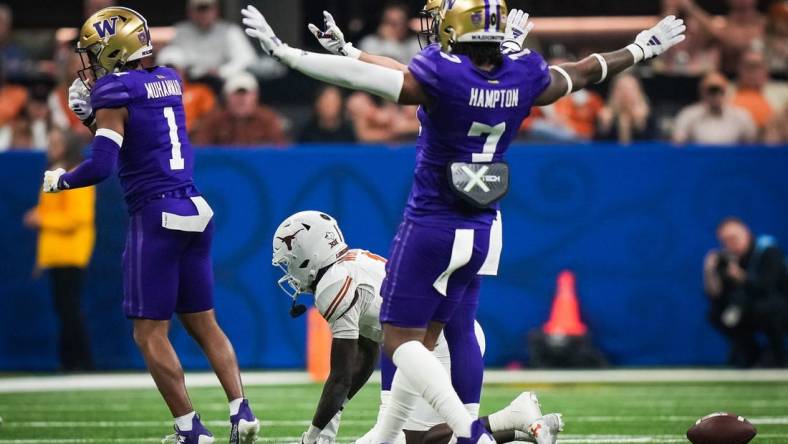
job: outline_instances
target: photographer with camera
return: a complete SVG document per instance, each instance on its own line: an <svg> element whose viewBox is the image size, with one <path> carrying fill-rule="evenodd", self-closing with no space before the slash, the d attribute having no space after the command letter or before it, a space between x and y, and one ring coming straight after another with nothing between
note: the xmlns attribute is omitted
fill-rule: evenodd
<svg viewBox="0 0 788 444"><path fill-rule="evenodd" d="M755 238L746 224L738 218L728 216L718 225L717 234L722 249L709 251L704 261L704 289L710 301L710 322L725 335L731 343L730 364L741 367L751 367L760 363L781 367L786 365L784 341L788 316L788 277L785 260L773 237L765 235ZM760 352L756 337L757 333L764 333L768 340L770 359L759 363Z"/></svg>

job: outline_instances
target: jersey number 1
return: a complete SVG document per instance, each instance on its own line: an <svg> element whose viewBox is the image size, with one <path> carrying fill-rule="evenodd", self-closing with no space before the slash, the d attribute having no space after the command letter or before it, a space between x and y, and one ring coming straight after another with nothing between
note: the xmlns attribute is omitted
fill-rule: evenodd
<svg viewBox="0 0 788 444"><path fill-rule="evenodd" d="M482 153L472 153L472 162L492 162L496 151L498 143L506 129L506 123L503 122L493 126L488 125L477 122L473 122L467 136L478 137L487 134L487 136Z"/></svg>
<svg viewBox="0 0 788 444"><path fill-rule="evenodd" d="M164 116L167 121L169 129L169 134L171 146L172 156L169 160L171 170L184 170L184 160L181 154L181 144L178 135L178 128L173 107L166 107L164 110Z"/></svg>

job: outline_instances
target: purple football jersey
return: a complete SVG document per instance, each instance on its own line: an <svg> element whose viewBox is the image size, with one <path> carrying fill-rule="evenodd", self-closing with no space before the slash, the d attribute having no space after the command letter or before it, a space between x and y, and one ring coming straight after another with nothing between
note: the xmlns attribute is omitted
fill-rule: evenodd
<svg viewBox="0 0 788 444"><path fill-rule="evenodd" d="M164 67L150 68L110 74L99 79L91 90L91 101L94 109L111 108L127 108L128 114L123 143L119 156L119 176L130 212L133 213L152 196L183 188L189 188L189 195L198 195L192 180L194 157L187 134L182 98L183 84L175 70Z"/></svg>
<svg viewBox="0 0 788 444"><path fill-rule="evenodd" d="M450 188L447 176L448 164L455 162L502 162L505 153L537 98L550 83L548 65L538 53L527 51L504 57L504 62L495 70L487 72L476 67L467 56L442 53L439 45L433 44L426 48L411 61L409 70L432 100L429 107L422 106L417 113L422 127L417 143L417 162L414 179L405 214L407 218L437 225L446 225L458 228L478 228L489 227L496 215L497 205L483 210L468 208Z"/></svg>

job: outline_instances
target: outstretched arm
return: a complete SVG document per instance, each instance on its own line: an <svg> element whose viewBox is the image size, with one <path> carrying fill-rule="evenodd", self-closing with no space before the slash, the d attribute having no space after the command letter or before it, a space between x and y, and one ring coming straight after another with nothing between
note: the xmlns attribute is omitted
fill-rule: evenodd
<svg viewBox="0 0 788 444"><path fill-rule="evenodd" d="M282 63L310 77L338 86L367 92L401 104L427 104L429 99L415 79L408 73L398 70L363 62L349 57L343 57L313 53L290 47L282 42L274 33L261 13L250 5L241 11L244 16L243 23L247 26L246 33L250 36L258 39L263 49Z"/></svg>
<svg viewBox="0 0 788 444"><path fill-rule="evenodd" d="M594 54L578 62L568 63L550 67L551 82L549 86L536 101L536 105L541 106L553 103L562 97L587 86L593 83L598 83L631 67L640 62L657 56L684 40L686 27L681 19L677 19L673 16L668 16L654 27L639 34L636 38L635 42L623 49L613 52L601 54Z"/></svg>
<svg viewBox="0 0 788 444"><path fill-rule="evenodd" d="M405 72L407 71L407 66L391 58L367 53L360 50L351 43L345 40L344 34L335 21L332 15L327 11L323 11L324 19L324 30L311 23L307 25L309 30L323 47L332 54L344 56L359 60L363 62L369 63Z"/></svg>
<svg viewBox="0 0 788 444"><path fill-rule="evenodd" d="M116 108L114 109L101 109L96 112L96 134L92 144L91 158L84 161L72 171L67 173L62 168L52 171L45 172L43 188L43 192L55 193L63 190L86 187L100 183L111 175L115 169L119 152L123 142L124 128L128 113L125 108Z"/></svg>

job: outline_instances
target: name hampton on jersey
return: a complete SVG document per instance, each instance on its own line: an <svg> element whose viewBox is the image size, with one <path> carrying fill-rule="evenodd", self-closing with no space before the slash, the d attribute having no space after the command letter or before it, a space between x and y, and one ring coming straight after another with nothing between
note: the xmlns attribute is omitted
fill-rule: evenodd
<svg viewBox="0 0 788 444"><path fill-rule="evenodd" d="M155 99L170 96L182 96L182 90L180 84L177 80L160 80L162 81L148 82L144 83L147 93L147 99Z"/></svg>
<svg viewBox="0 0 788 444"><path fill-rule="evenodd" d="M519 89L491 89L471 88L469 106L475 107L495 109L496 108L517 108L519 105Z"/></svg>

